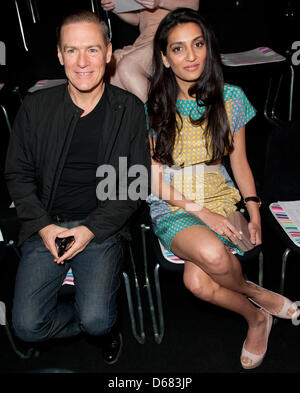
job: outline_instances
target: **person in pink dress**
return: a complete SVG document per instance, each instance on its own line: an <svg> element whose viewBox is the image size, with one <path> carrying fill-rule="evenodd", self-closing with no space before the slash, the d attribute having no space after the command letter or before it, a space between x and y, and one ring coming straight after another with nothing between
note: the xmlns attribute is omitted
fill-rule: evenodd
<svg viewBox="0 0 300 393"><path fill-rule="evenodd" d="M131 92L141 99L144 103L147 101L148 89L148 75L149 77L152 62L153 38L160 22L169 12L179 7L187 7L196 10L199 8L199 0L136 0L136 2L145 7L136 11L126 12L117 14L121 19L130 24L139 27L140 34L133 44L114 51L108 72L109 79L110 83ZM110 11L114 12L115 4L112 0L101 0L101 5L104 11Z"/></svg>

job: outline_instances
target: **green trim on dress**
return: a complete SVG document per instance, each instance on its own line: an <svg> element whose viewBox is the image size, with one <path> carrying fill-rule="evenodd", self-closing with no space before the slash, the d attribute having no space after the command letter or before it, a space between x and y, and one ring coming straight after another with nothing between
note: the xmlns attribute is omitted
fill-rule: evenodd
<svg viewBox="0 0 300 393"><path fill-rule="evenodd" d="M214 231L194 214L182 210L178 210L169 215L163 217L158 220L158 224L155 229L155 234L157 235L164 247L171 251L171 244L175 235L185 228L192 226L202 226L207 228L217 235L218 238L222 241L224 245L234 250L238 255L244 255L244 252L239 249L238 247L225 237L221 235Z"/></svg>

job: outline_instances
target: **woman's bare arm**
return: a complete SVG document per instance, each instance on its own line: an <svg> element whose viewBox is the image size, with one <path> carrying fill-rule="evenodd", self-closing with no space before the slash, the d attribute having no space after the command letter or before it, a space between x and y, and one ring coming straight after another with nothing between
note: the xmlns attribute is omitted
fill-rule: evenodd
<svg viewBox="0 0 300 393"><path fill-rule="evenodd" d="M234 149L230 156L230 160L231 166L235 180L241 193L243 198L257 195L256 190L254 178L250 167L248 161L246 152L245 133L245 125L242 128L234 133ZM256 245L261 243L261 223L260 216L259 207L257 203L252 201L247 203L247 208L250 218L250 223L249 225L250 233L252 232L251 240L255 240Z"/></svg>

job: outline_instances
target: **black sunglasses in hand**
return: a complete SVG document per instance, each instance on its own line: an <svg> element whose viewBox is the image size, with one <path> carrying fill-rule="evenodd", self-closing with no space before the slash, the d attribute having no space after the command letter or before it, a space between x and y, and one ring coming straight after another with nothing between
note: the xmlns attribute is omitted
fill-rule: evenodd
<svg viewBox="0 0 300 393"><path fill-rule="evenodd" d="M58 236L55 240L55 242L58 248L58 257L61 257L67 250L69 245L75 240L74 236L70 236L63 238L58 238Z"/></svg>

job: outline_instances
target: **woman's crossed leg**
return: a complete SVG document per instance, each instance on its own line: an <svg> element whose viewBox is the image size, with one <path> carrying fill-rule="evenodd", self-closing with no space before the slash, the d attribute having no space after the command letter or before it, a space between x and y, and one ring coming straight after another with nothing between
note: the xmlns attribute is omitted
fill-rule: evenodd
<svg viewBox="0 0 300 393"><path fill-rule="evenodd" d="M184 278L183 276L185 286L197 297L203 300L238 313L244 317L248 324L248 331L245 343L245 348L253 354L261 354L266 351L268 334L268 314L262 310L256 307L249 301L247 297L257 300L258 298L269 306L276 312L282 308L282 297L272 293L245 281L239 261L223 244L221 240L208 228L200 226L191 226L180 231L173 239L171 249L173 253L185 261Z"/></svg>

